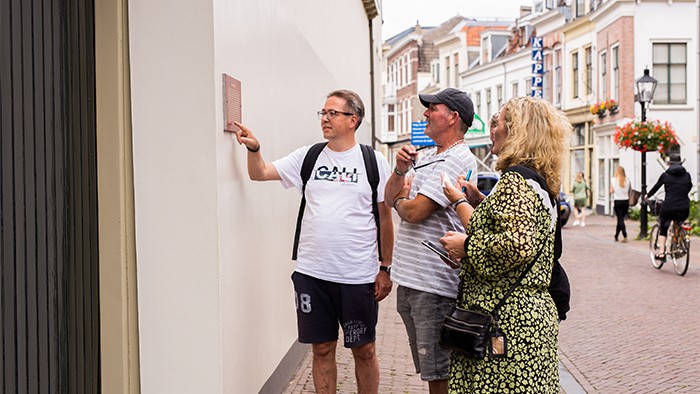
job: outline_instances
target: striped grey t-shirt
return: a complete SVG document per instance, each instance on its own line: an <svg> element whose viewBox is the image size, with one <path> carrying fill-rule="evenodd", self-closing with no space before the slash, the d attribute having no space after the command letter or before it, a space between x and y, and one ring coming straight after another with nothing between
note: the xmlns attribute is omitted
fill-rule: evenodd
<svg viewBox="0 0 700 394"><path fill-rule="evenodd" d="M458 269L451 269L433 252L420 243L426 239L439 245L439 239L449 231L465 232L455 211L443 191L441 174L445 173L449 181L454 183L459 175L466 175L468 169L472 170L470 181L475 182L477 177L476 171L477 163L467 144L460 144L437 155L436 148L429 148L421 151L413 169L414 177L409 198L414 199L418 193L436 202L440 207L423 222L415 224L401 221L398 230L394 251L392 267L392 280L398 285L447 297L456 298L458 282Z"/></svg>

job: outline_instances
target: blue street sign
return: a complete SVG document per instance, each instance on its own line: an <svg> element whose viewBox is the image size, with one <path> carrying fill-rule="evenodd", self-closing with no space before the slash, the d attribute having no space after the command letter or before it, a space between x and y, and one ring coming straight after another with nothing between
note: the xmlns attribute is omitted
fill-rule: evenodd
<svg viewBox="0 0 700 394"><path fill-rule="evenodd" d="M543 77L541 76L535 76L531 78L532 88L542 88L543 86Z"/></svg>
<svg viewBox="0 0 700 394"><path fill-rule="evenodd" d="M533 37L531 40L531 44L532 48L539 49L543 48L543 37Z"/></svg>
<svg viewBox="0 0 700 394"><path fill-rule="evenodd" d="M544 68L542 63L533 63L532 66L532 74L536 75L540 75L544 73Z"/></svg>
<svg viewBox="0 0 700 394"><path fill-rule="evenodd" d="M533 62L542 62L543 60L543 51L540 49L534 49L536 50L532 50L532 58Z"/></svg>
<svg viewBox="0 0 700 394"><path fill-rule="evenodd" d="M412 122L411 133L411 144L415 146L428 146L435 145L435 142L427 136L425 134L425 129L427 125L427 121L418 121L416 122Z"/></svg>
<svg viewBox="0 0 700 394"><path fill-rule="evenodd" d="M534 89L533 87L531 94L531 96L535 98L539 98L542 99L543 97L543 90L541 89Z"/></svg>

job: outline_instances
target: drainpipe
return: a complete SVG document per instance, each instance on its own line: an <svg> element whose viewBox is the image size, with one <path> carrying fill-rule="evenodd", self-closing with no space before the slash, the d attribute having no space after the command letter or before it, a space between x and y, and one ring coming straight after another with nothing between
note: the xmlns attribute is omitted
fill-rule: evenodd
<svg viewBox="0 0 700 394"><path fill-rule="evenodd" d="M697 102L695 111L698 115L698 120L696 126L698 134L698 138L696 140L697 151L696 158L697 173L696 184L700 183L700 78L698 78L698 88L696 92ZM700 37L696 35L696 41L698 42L697 57L696 67L700 67ZM697 25L695 26L700 29L700 2L698 2L698 17L696 21ZM697 186L698 193L700 193L700 185ZM696 28L696 34L700 33Z"/></svg>
<svg viewBox="0 0 700 394"><path fill-rule="evenodd" d="M371 140L370 145L375 149L376 133L375 113L376 111L375 98L374 61L374 50L373 27L373 20L369 18L369 30L370 70L370 102L372 110L371 111Z"/></svg>

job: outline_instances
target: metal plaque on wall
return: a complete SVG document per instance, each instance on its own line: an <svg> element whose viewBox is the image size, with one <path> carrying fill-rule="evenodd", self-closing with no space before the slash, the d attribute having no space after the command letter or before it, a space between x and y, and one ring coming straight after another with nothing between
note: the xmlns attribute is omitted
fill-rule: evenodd
<svg viewBox="0 0 700 394"><path fill-rule="evenodd" d="M224 124L224 132L235 132L241 130L232 121L242 122L242 110L241 87L241 82L238 80L226 74L223 74L223 102Z"/></svg>

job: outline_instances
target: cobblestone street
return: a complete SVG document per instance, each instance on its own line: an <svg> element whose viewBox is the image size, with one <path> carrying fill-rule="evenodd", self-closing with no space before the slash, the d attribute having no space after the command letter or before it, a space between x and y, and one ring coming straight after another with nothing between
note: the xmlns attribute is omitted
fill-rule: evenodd
<svg viewBox="0 0 700 394"><path fill-rule="evenodd" d="M670 261L658 271L650 263L647 242L632 240L638 234L638 222L627 221L630 243L614 242L615 219L607 216L588 216L586 227L572 227L571 222L563 229L564 251L562 261L572 284L571 312L561 326L559 339L562 382L562 393L700 393L700 387L700 286L700 241L692 239L690 268L684 277L677 276ZM380 393L427 393L427 386L414 372L404 327L395 309L394 290L392 295L381 303L377 346L381 374ZM338 346L338 392L354 393L356 389L351 351ZM313 393L310 353L305 358L285 393Z"/></svg>

